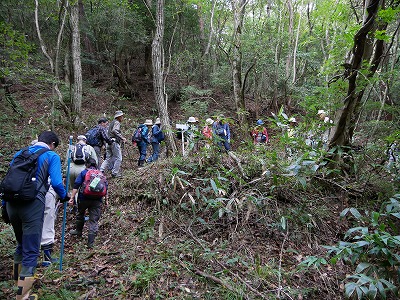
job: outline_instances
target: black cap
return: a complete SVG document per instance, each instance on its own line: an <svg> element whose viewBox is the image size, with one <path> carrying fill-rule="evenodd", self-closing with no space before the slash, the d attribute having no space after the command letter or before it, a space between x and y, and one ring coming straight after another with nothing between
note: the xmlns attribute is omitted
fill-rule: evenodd
<svg viewBox="0 0 400 300"><path fill-rule="evenodd" d="M104 123L108 122L108 119L104 117L103 117L99 119L98 120L98 124Z"/></svg>

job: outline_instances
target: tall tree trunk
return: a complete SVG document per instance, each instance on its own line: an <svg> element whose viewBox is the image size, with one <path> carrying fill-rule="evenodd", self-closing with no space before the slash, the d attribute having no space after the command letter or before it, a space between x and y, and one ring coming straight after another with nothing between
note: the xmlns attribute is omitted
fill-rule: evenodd
<svg viewBox="0 0 400 300"><path fill-rule="evenodd" d="M164 0L157 0L156 15L156 29L154 37L152 44L152 56L153 78L153 82L155 98L157 107L166 137L167 146L171 151L173 156L176 152L177 154L177 149L171 127L167 106L167 97L165 93L164 76L164 55L163 48L164 26Z"/></svg>
<svg viewBox="0 0 400 300"><path fill-rule="evenodd" d="M73 73L72 98L71 100L73 112L73 122L75 126L79 123L80 119L82 103L82 80L81 57L80 39L79 24L79 8L77 4L70 7L70 19L71 23L72 35L71 47L72 63Z"/></svg>
<svg viewBox="0 0 400 300"><path fill-rule="evenodd" d="M83 39L84 49L86 52L90 60L93 61L95 58L95 53L94 48L89 37L87 33L87 30L83 30ZM79 0L78 2L79 8L79 12L81 23L85 24L84 28L85 27L87 27L87 23L83 0ZM94 76L95 74L95 68L94 68L92 63L89 63L89 70L91 75Z"/></svg>
<svg viewBox="0 0 400 300"><path fill-rule="evenodd" d="M375 40L373 49L369 49L372 44L371 38L376 28L376 19L378 10L381 5L380 0L370 0L365 2L365 15L362 28L356 34L354 38L354 42L351 59L349 63L348 89L346 98L344 100L344 106L336 113L335 124L331 136L330 147L339 146L351 146L353 136L355 128L356 121L360 107L362 98L366 88L365 77L369 78L374 75L381 61L384 48L384 41L380 40ZM364 61L369 61L370 63L366 76L361 74ZM386 29L387 24L381 24L379 30Z"/></svg>
<svg viewBox="0 0 400 300"><path fill-rule="evenodd" d="M244 92L242 78L242 56L241 41L241 37L243 22L247 0L231 0L232 7L234 16L234 22L233 43L231 67L232 67L233 94L237 113L238 117L239 124L246 128L248 124L245 113L246 112L246 108L244 96Z"/></svg>
<svg viewBox="0 0 400 300"><path fill-rule="evenodd" d="M64 1L66 2L60 8L60 16L62 15L59 31L58 30L57 42L55 50L55 64L52 58L49 54L46 46L41 34L38 15L39 5L38 0L35 0L35 22L36 30L41 48L44 55L48 59L51 71L55 78L53 85L53 94L56 94L59 102L68 118L70 118L70 116L68 108L64 102L63 97L60 91L58 86L59 74L59 58L60 46L62 42L62 37L65 25L66 15L67 10L68 6L68 1ZM53 98L51 106L51 129L54 130L54 120L55 104Z"/></svg>

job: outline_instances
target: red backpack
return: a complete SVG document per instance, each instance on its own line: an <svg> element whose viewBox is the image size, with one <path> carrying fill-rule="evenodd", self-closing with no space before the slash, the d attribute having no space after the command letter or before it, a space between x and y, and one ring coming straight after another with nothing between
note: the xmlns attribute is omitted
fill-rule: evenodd
<svg viewBox="0 0 400 300"><path fill-rule="evenodd" d="M94 169L89 169L86 174L82 186L82 193L86 199L87 198L97 199L101 198L107 194L107 188L108 184L106 178L100 170Z"/></svg>

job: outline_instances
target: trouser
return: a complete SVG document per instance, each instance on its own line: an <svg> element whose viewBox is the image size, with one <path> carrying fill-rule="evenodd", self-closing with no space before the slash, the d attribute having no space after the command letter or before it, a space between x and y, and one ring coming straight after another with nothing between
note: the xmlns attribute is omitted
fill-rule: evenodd
<svg viewBox="0 0 400 300"><path fill-rule="evenodd" d="M156 142L153 142L151 143L152 147L152 155L148 158L148 162L153 162L157 160L159 156L160 143Z"/></svg>
<svg viewBox="0 0 400 300"><path fill-rule="evenodd" d="M89 234L97 234L98 230L98 222L101 216L102 201L98 200L93 200L83 199L85 200L80 199L79 202L78 208L78 212L76 218L77 223L79 223L83 224L85 216L85 212L87 208L89 215L89 220L87 221Z"/></svg>
<svg viewBox="0 0 400 300"><path fill-rule="evenodd" d="M37 263L37 259L40 253L40 244L43 225L43 221L45 205L44 202L36 198L35 200L15 203L9 202L7 204L7 210L14 232L17 241L17 245L14 256L14 260L18 260L22 257L22 267L20 276L27 276L25 277L33 276Z"/></svg>
<svg viewBox="0 0 400 300"><path fill-rule="evenodd" d="M101 154L101 148L103 147L97 146L93 146L94 149L96 153L96 155L98 159L98 166L102 165L101 164L102 159Z"/></svg>
<svg viewBox="0 0 400 300"><path fill-rule="evenodd" d="M102 164L100 168L101 171L103 172L107 169L109 164L115 159L114 165L112 170L112 174L116 176L119 172L122 161L122 154L121 145L116 142L115 142L110 145L106 145L106 159Z"/></svg>
<svg viewBox="0 0 400 300"><path fill-rule="evenodd" d="M50 186L49 190L46 195L45 200L45 206L43 226L42 233L41 242L41 246L52 244L54 243L54 239L55 233L54 226L56 215L56 194L53 188Z"/></svg>
<svg viewBox="0 0 400 300"><path fill-rule="evenodd" d="M143 141L139 142L137 144L140 156L139 159L139 161L144 161L146 159L147 151L147 143Z"/></svg>
<svg viewBox="0 0 400 300"><path fill-rule="evenodd" d="M226 151L230 151L230 145L228 141L228 140L223 138L222 140L217 143L218 147L222 150L222 147L224 147Z"/></svg>

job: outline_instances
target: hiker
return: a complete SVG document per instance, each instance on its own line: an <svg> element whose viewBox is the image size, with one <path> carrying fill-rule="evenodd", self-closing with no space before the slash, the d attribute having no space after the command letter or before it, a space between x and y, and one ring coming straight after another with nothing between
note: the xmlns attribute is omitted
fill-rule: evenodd
<svg viewBox="0 0 400 300"><path fill-rule="evenodd" d="M187 148L187 150L186 154L192 150L196 150L197 148L197 141L199 137L198 126L197 128L198 119L192 116L188 118L187 123L187 130L183 132L184 134L184 138L187 145L186 150Z"/></svg>
<svg viewBox="0 0 400 300"><path fill-rule="evenodd" d="M61 161L60 156L53 151L59 144L59 138L53 131L44 131L39 135L37 143L21 150L16 153L10 165L10 171L3 180L2 187L4 193L3 197L6 202L7 213L11 222L16 237L17 245L14 255L14 270L13 275L18 284L17 299L37 299L37 295L33 295L29 296L35 279L35 273L37 265L37 259L40 253L40 246L43 224L43 216L45 208L45 196L49 188L48 179L50 179L55 192L59 195L63 202L68 200L67 192L62 182L61 167ZM13 171L18 172L12 167L21 163L20 155L34 155L34 153L39 153L34 180L25 184L24 188L33 194L24 199L21 199L23 193L13 194L9 194L5 192L7 183L5 181L9 174L11 182L19 181L22 174L19 168L17 178L13 178Z"/></svg>
<svg viewBox="0 0 400 300"><path fill-rule="evenodd" d="M134 146L137 145L139 153L138 167L143 167L146 160L147 152L147 147L150 143L150 136L151 132L150 129L153 124L152 120L150 119L146 119L144 123L139 125L137 129L135 131L132 137L132 142Z"/></svg>
<svg viewBox="0 0 400 300"><path fill-rule="evenodd" d="M257 119L256 125L251 132L251 135L253 139L253 143L256 144L265 144L267 143L269 139L268 134L266 127L262 126L264 125L264 123L260 118L258 121Z"/></svg>
<svg viewBox="0 0 400 300"><path fill-rule="evenodd" d="M54 227L56 218L56 203L57 195L53 187L50 185L49 189L45 196L45 208L44 215L42 232L41 241L40 246L41 244L42 258L42 266L46 267L55 262L57 262L57 258L54 258L51 256L53 252L53 248L55 240L55 231Z"/></svg>
<svg viewBox="0 0 400 300"><path fill-rule="evenodd" d="M229 124L223 120L223 116L218 116L216 122L214 122L213 127L213 133L217 144L220 149L221 151L223 146L224 147L226 151L230 151L230 131Z"/></svg>
<svg viewBox="0 0 400 300"><path fill-rule="evenodd" d="M42 252L42 266L46 267L53 263L57 261L57 259L51 257L53 251L53 247L55 239L55 231L54 227L56 216L56 201L57 195L54 189L51 185L51 181L48 180L49 185L49 189L45 196L45 208L44 213L42 233L41 237L40 248ZM39 141L36 139L31 142L31 146L35 145Z"/></svg>
<svg viewBox="0 0 400 300"><path fill-rule="evenodd" d="M68 160L68 154L70 154L70 161L69 184L69 190L70 190L77 177L81 171L85 169L85 163L90 157L98 161L98 156L97 158L96 152L92 146L86 144L87 139L85 135L79 135L77 138L77 142L75 145L71 145L71 149L68 150L67 155L67 162Z"/></svg>
<svg viewBox="0 0 400 300"><path fill-rule="evenodd" d="M395 141L391 143L387 150L388 159L388 163L387 167L390 173L391 173L394 175L396 175L400 170L400 149L398 145L397 141Z"/></svg>
<svg viewBox="0 0 400 300"><path fill-rule="evenodd" d="M212 126L214 122L215 121L210 118L207 118L205 124L205 125L202 130L203 137L205 141L205 146L206 148L210 148L211 147L213 131L212 130Z"/></svg>
<svg viewBox="0 0 400 300"><path fill-rule="evenodd" d="M165 138L161 128L161 123L160 118L156 118L156 119L153 126L152 125L150 141L152 146L152 154L147 160L148 163L153 162L157 160L159 156L160 144L164 139Z"/></svg>
<svg viewBox="0 0 400 300"><path fill-rule="evenodd" d="M114 166L111 172L113 178L121 176L120 171L122 160L122 155L121 144L126 142L126 138L122 134L120 128L122 120L123 122L124 113L120 110L115 112L114 119L109 125L107 134L109 138L114 142L106 145L106 157L105 161L101 165L100 169L103 173L108 167L115 158Z"/></svg>
<svg viewBox="0 0 400 300"><path fill-rule="evenodd" d="M107 144L111 145L112 144L112 140L108 137L107 131L108 123L108 119L104 117L103 117L99 119L98 120L98 124L89 130L85 135L87 139L86 142L89 145L93 147L96 153L98 161L98 164L100 164L101 158L101 150L103 146Z"/></svg>
<svg viewBox="0 0 400 300"><path fill-rule="evenodd" d="M325 149L326 150L328 146L328 142L331 128L333 121L328 117L326 112L323 110L318 110L317 114L320 120L324 122L318 125L318 127L322 133L320 139L322 141L323 149Z"/></svg>
<svg viewBox="0 0 400 300"><path fill-rule="evenodd" d="M297 120L293 117L292 116L289 120L289 126L287 130L288 137L291 138L295 137L295 128L297 125Z"/></svg>
<svg viewBox="0 0 400 300"><path fill-rule="evenodd" d="M78 212L76 216L76 229L70 231L70 234L78 237L82 237L82 233L85 221L85 213L87 209L89 213L87 247L89 248L93 248L95 238L98 231L98 222L100 218L103 198L107 191L108 185L104 175L97 169L97 164L94 159L90 158L85 165L86 168L81 172L74 182L71 196L69 200L69 205L74 205L74 201L76 194L78 197ZM97 182L93 187L92 185L94 181L91 179L97 177L102 186L99 190L103 195L92 195L94 196L85 195L85 191L96 188ZM94 174L92 178L90 173L87 177L88 172ZM102 178L103 182L99 179Z"/></svg>
<svg viewBox="0 0 400 300"><path fill-rule="evenodd" d="M287 141L285 145L285 149L287 158L290 162L294 157L296 157L298 153L298 150L296 150L296 146L297 142L295 138L296 132L295 133L295 128L297 124L297 120L293 117L292 117L288 120L289 124L286 128Z"/></svg>

